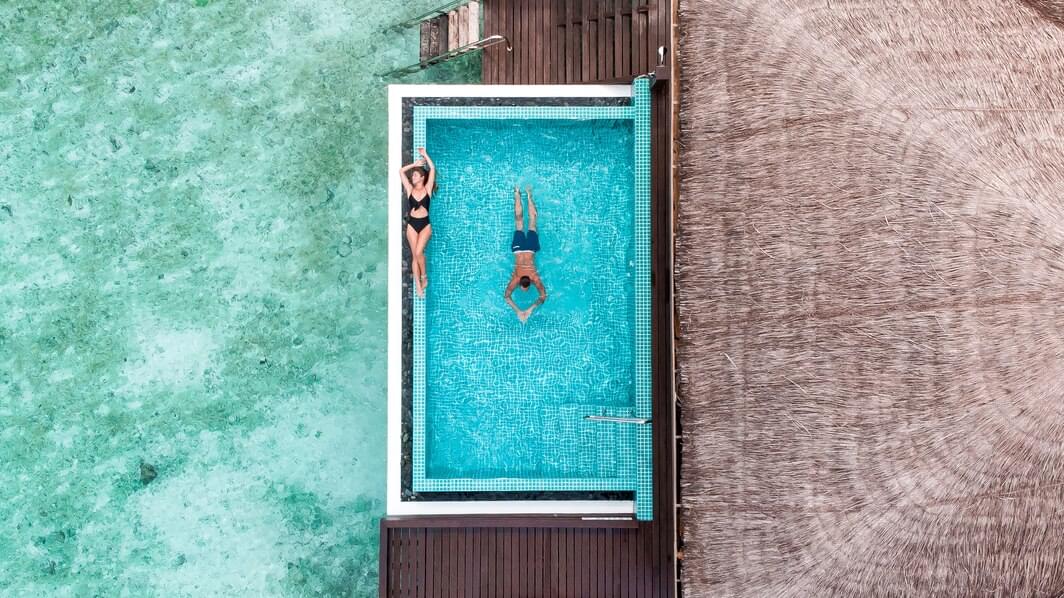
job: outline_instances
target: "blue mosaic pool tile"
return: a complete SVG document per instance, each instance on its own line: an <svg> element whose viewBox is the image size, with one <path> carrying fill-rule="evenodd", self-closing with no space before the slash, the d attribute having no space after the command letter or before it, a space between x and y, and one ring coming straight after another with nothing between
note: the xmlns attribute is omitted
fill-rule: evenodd
<svg viewBox="0 0 1064 598"><path fill-rule="evenodd" d="M636 411L638 416L652 418L651 373L651 320L650 247L651 243L650 226L650 183L651 151L650 138L651 116L650 79L643 77L633 81L633 108L635 123L635 183L636 295L635 339L636 369ZM636 505L637 519L648 520L653 519L652 438L652 427L641 426L637 445L638 461L638 472L636 484Z"/></svg>
<svg viewBox="0 0 1064 598"><path fill-rule="evenodd" d="M413 487L415 491L635 491L637 517L640 521L653 518L652 429L650 425L592 423L580 420L575 409L542 416L539 425L556 426L559 437L574 438L573 444L588 448L579 455L582 471L596 471L600 477L527 479L507 478L427 478L426 471L425 302L415 295L413 319ZM499 106L480 107L415 106L413 113L413 147L424 147L426 143L426 121L433 119L538 119L564 120L632 119L635 133L634 154L635 176L634 232L635 240L635 395L634 408L604 409L601 415L651 418L650 323L650 100L649 79L634 81L632 106L571 107ZM628 450L615 450L617 447L632 447ZM593 429L588 426L610 426Z"/></svg>
<svg viewBox="0 0 1064 598"><path fill-rule="evenodd" d="M425 404L426 384L425 335L425 300L417 294L414 284L410 286L413 299L412 330L413 334L412 345L412 413L414 432L412 439L413 489L421 492L417 482L424 479L425 471ZM424 128L419 131L416 127L413 132L413 148L424 147L425 141Z"/></svg>

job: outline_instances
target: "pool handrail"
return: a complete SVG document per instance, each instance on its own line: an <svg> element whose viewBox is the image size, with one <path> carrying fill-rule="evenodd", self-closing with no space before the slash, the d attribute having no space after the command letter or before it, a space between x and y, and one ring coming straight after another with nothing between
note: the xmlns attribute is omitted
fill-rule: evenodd
<svg viewBox="0 0 1064 598"><path fill-rule="evenodd" d="M506 36L495 34L465 45L434 57L403 67L395 69L381 74L382 77L400 76L416 72L433 65L447 61L470 52L483 49L501 43L505 42L507 52L513 52L512 45Z"/></svg>
<svg viewBox="0 0 1064 598"><path fill-rule="evenodd" d="M615 416L593 415L586 415L583 419L590 421L595 421L632 424L649 424L653 422L650 418L625 417Z"/></svg>

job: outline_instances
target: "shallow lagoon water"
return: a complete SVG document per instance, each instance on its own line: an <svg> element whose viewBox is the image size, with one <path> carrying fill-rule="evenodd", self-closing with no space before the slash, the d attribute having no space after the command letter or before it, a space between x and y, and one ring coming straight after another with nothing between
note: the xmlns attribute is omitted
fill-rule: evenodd
<svg viewBox="0 0 1064 598"><path fill-rule="evenodd" d="M0 8L0 31L6 54L0 65L0 522L0 594L42 596L372 596L376 593L377 522L384 509L386 257L386 89L374 73L416 58L416 34L381 36L378 29L434 2L309 1L244 3L192 0L182 2L4 3ZM475 57L406 80L475 81L479 66Z"/></svg>

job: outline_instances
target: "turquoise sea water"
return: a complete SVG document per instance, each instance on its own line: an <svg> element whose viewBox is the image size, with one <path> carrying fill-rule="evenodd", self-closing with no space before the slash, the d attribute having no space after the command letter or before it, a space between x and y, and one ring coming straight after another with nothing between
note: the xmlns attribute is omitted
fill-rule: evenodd
<svg viewBox="0 0 1064 598"><path fill-rule="evenodd" d="M620 442L618 425L584 422L583 415L634 405L634 347L633 132L631 121L597 120L433 120L427 121L426 144L437 165L439 187L432 204L433 237L428 256L430 283L426 308L426 476L432 478L579 478L618 477L626 459L618 451L632 451L632 442ZM510 245L514 230L513 185L520 185L526 213L525 187L531 185L539 212L538 230L542 248L535 259L550 298L523 325L502 298L514 265ZM522 308L534 302L537 292L515 290L514 299Z"/></svg>
<svg viewBox="0 0 1064 598"><path fill-rule="evenodd" d="M376 590L377 521L384 511L386 256L386 88L372 73L416 59L416 34L380 36L379 28L437 2L187 0L183 1L0 2L0 264L0 596L373 596ZM480 68L476 58L407 79L473 82Z"/></svg>

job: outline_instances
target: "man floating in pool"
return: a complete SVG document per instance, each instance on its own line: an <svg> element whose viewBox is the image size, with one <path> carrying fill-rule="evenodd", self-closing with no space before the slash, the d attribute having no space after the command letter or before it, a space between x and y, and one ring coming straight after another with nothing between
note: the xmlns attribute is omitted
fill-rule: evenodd
<svg viewBox="0 0 1064 598"><path fill-rule="evenodd" d="M526 322L533 311L545 302L547 295L543 284L535 266L534 255L540 248L536 227L537 219L537 211L532 196L531 186L526 188L528 200L529 218L528 227L525 231L521 198L519 188L514 186L514 197L515 229L511 247L514 257L514 270L504 295L506 301L514 311L522 323ZM522 311L513 300L512 293L519 284L526 292L533 284L537 288L539 295L536 301L530 306Z"/></svg>

